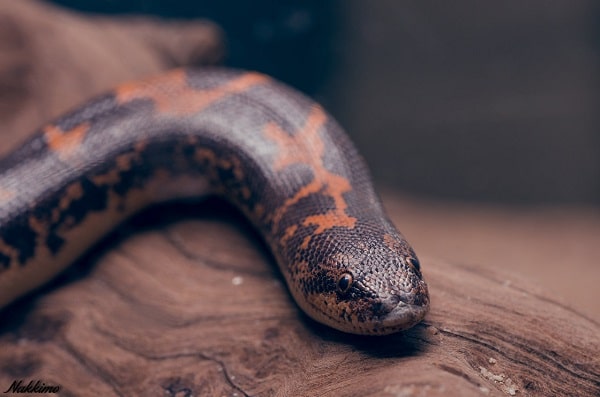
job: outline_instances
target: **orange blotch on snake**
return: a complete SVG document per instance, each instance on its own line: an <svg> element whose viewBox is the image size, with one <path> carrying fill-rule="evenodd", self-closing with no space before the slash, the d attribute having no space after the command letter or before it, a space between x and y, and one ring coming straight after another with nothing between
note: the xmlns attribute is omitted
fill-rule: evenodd
<svg viewBox="0 0 600 397"><path fill-rule="evenodd" d="M17 195L13 191L0 188L0 202L3 201L7 201L11 199Z"/></svg>
<svg viewBox="0 0 600 397"><path fill-rule="evenodd" d="M279 150L279 155L274 161L273 166L275 170L280 171L293 164L300 164L309 166L313 173L313 180L301 188L290 198L285 201L275 212L272 219L277 228L282 218L291 206L309 195L319 193L331 197L334 202L334 208L323 214L308 216L301 222L305 226L316 226L313 236L335 227L354 228L357 219L346 214L347 204L343 196L344 193L351 191L352 187L347 179L328 170L323 163L323 157L325 153L325 145L319 134L327 119L326 115L320 107L313 106L303 128L291 135L284 131L276 124L272 122L267 124L264 133L269 139L277 143ZM307 248L311 238L310 236L303 240L302 247ZM287 238L297 230L287 228L286 233Z"/></svg>
<svg viewBox="0 0 600 397"><path fill-rule="evenodd" d="M176 115L187 115L197 113L219 100L229 95L242 92L253 86L270 81L267 76L257 73L246 73L236 77L215 88L203 90L189 87L186 80L187 76L185 70L178 69L166 74L145 80L144 81L124 84L115 90L118 103L125 103L137 99L149 99L153 101L158 112Z"/></svg>
<svg viewBox="0 0 600 397"><path fill-rule="evenodd" d="M19 252L16 248L8 244L1 238L0 239L0 254L2 254L8 257L9 259L9 263L16 263L18 259ZM2 271L4 267L0 266L0 271Z"/></svg>
<svg viewBox="0 0 600 397"><path fill-rule="evenodd" d="M88 123L83 123L69 130L65 131L54 125L47 126L43 129L48 148L57 153L60 158L64 161L68 161L73 154L80 146L86 134L90 127Z"/></svg>
<svg viewBox="0 0 600 397"><path fill-rule="evenodd" d="M383 240L386 246L391 250L395 251L399 249L399 244L396 238L395 238L391 235L386 233L383 237Z"/></svg>

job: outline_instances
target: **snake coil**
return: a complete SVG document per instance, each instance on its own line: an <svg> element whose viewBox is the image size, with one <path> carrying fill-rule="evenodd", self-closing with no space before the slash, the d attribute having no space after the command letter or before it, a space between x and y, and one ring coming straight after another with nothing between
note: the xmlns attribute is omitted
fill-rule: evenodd
<svg viewBox="0 0 600 397"><path fill-rule="evenodd" d="M271 249L295 301L310 317L337 329L354 334L387 334L411 327L423 318L429 307L428 293L415 252L387 218L373 189L365 163L341 128L320 106L291 89L259 73L214 69L178 69L157 77L123 85L46 126L24 144L0 162L0 308L47 281L79 257L93 243L128 216L154 202L217 193L234 204L251 220Z"/></svg>

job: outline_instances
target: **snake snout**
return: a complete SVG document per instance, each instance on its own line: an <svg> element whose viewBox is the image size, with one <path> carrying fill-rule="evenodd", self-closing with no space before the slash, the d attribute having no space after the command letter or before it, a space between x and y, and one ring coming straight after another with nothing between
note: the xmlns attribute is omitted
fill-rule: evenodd
<svg viewBox="0 0 600 397"><path fill-rule="evenodd" d="M400 301L400 297L396 295L391 295L373 304L373 313L377 316L384 316L394 310Z"/></svg>

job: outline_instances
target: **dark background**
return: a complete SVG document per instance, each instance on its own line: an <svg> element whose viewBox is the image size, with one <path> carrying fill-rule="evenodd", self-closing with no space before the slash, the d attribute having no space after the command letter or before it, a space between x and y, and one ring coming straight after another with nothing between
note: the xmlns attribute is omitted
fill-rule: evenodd
<svg viewBox="0 0 600 397"><path fill-rule="evenodd" d="M345 127L367 159L379 184L387 185L413 195L444 199L527 204L600 204L600 120L598 116L599 94L600 6L595 1L539 0L482 3L476 0L437 1L353 0L268 1L96 0L54 0L55 3L94 13L149 14L169 18L208 18L220 24L227 37L226 65L264 71L294 86L322 102Z"/></svg>

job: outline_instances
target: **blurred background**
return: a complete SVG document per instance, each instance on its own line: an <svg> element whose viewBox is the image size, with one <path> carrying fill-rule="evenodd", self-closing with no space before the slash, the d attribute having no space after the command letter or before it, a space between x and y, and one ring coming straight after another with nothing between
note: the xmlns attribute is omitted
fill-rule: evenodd
<svg viewBox="0 0 600 397"><path fill-rule="evenodd" d="M483 4L475 0L429 2L380 0L366 2L357 0L213 1L151 0L54 0L58 4L93 13L141 13L171 18L207 18L218 23L225 31L227 43L226 65L267 72L318 99L335 115L362 149L378 181L416 194L446 198L507 203L600 203L600 156L599 103L600 7L595 1L559 1L497 2Z"/></svg>
<svg viewBox="0 0 600 397"><path fill-rule="evenodd" d="M600 320L600 138L598 107L600 103L600 5L590 0L483 2L472 0L456 0L452 2L327 0L244 1L240 0L201 1L165 0L53 0L57 4L90 14L142 14L175 19L207 18L219 24L225 33L227 52L224 65L262 71L284 81L318 100L341 122L366 157L393 218L423 256L501 269L508 274L532 279L585 315Z"/></svg>

